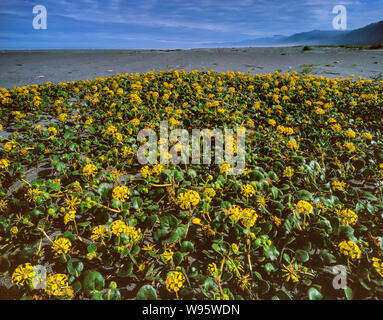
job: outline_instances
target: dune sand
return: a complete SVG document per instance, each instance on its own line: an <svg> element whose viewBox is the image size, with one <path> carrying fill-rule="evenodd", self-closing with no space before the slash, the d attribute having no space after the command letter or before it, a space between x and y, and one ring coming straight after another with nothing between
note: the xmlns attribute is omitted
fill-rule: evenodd
<svg viewBox="0 0 383 320"><path fill-rule="evenodd" d="M127 73L146 72L152 70L182 69L190 71L204 67L208 70L213 69L219 72L228 70L245 72L249 71L254 74L267 73L277 70L284 73L292 71L303 72L315 75L321 75L332 78L341 76L346 77L352 74L370 79L381 79L383 72L383 50L360 50L356 48L324 47L312 47L312 50L304 51L302 46L296 47L240 48L223 48L180 50L78 50L0 51L0 87L9 88L32 84L43 84L49 81L54 83L88 79L107 76L118 73L123 74Z"/></svg>

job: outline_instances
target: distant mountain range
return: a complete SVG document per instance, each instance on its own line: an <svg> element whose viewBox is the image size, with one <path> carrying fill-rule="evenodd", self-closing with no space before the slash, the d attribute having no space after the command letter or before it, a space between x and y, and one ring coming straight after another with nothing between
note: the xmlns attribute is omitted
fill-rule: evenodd
<svg viewBox="0 0 383 320"><path fill-rule="evenodd" d="M362 28L349 31L324 31L316 30L295 34L291 36L284 36L276 35L272 37L266 38L250 39L237 42L229 42L209 44L205 46L216 47L226 47L231 46L235 47L240 46L240 47L251 46L279 46L302 45L375 45L383 43L383 21L370 24Z"/></svg>

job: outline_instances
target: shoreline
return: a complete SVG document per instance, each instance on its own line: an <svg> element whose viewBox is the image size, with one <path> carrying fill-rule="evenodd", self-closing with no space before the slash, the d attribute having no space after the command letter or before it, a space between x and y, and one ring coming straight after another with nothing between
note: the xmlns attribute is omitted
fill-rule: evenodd
<svg viewBox="0 0 383 320"><path fill-rule="evenodd" d="M12 88L18 86L37 84L44 84L49 81L53 83L75 81L111 76L115 74L137 73L174 69L190 71L203 69L223 72L230 71L257 74L271 73L276 70L282 73L293 71L332 78L346 78L353 74L367 79L382 80L383 68L383 49L372 50L324 46L310 46L308 51L303 50L303 46L291 47L250 47L228 48L174 49L76 49L32 50L0 50L0 88Z"/></svg>

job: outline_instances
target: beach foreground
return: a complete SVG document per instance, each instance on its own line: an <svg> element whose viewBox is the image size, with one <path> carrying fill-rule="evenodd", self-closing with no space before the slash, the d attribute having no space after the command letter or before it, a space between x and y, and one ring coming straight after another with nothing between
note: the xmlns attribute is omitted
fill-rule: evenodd
<svg viewBox="0 0 383 320"><path fill-rule="evenodd" d="M348 78L340 79L276 72L258 75L228 72L168 70L164 71L113 76L86 81L0 89L0 268L0 299L153 299L212 300L342 299L383 300L383 145L382 134L383 82Z"/></svg>
<svg viewBox="0 0 383 320"><path fill-rule="evenodd" d="M9 88L32 84L43 84L49 81L53 83L82 80L119 74L175 69L182 69L190 71L204 67L208 70L213 69L218 72L229 70L255 74L269 73L275 70L285 73L293 70L300 72L334 78L342 76L347 77L352 74L370 79L374 79L383 73L383 50L360 50L356 48L326 47L311 47L312 50L304 51L302 46L296 47L242 48L225 48L178 50L80 50L4 51L0 52L0 87Z"/></svg>

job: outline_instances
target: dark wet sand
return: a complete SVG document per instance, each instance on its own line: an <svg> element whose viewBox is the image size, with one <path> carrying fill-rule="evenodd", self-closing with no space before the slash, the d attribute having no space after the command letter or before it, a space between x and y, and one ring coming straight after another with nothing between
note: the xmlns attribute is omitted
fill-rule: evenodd
<svg viewBox="0 0 383 320"><path fill-rule="evenodd" d="M118 73L123 74L127 73L146 72L152 70L182 69L190 71L204 67L208 70L223 72L228 70L245 72L249 71L254 74L271 72L278 70L283 73L292 71L303 72L332 78L341 76L346 77L352 74L370 79L376 78L383 70L383 50L360 50L352 48L322 47L315 47L310 51L303 51L301 47L276 47L272 48L224 48L181 50L64 50L22 51L0 51L0 87L11 88L15 85L20 86L32 84L43 84L49 81L54 83L81 80L107 76Z"/></svg>

